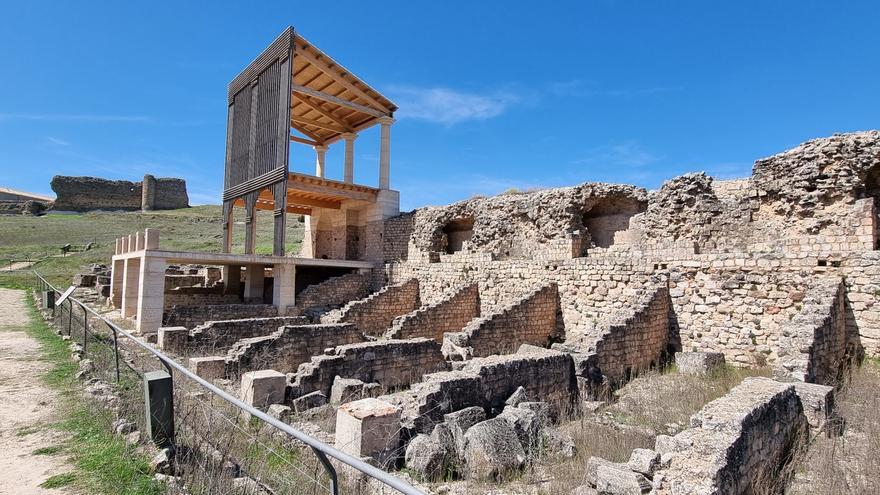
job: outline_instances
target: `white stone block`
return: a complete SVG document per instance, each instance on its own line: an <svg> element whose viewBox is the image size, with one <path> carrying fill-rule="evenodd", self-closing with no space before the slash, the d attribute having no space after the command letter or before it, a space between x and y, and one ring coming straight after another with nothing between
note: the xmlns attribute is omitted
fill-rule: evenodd
<svg viewBox="0 0 880 495"><path fill-rule="evenodd" d="M373 398L367 398L345 404L338 409L337 414L335 441L336 448L357 457L371 457L382 466L393 459L397 452L400 441L399 437L400 429L400 408L387 402Z"/></svg>
<svg viewBox="0 0 880 495"><path fill-rule="evenodd" d="M258 408L264 409L273 404L284 402L286 383L286 375L274 370L261 370L252 372L244 373L241 378L241 397L244 402Z"/></svg>

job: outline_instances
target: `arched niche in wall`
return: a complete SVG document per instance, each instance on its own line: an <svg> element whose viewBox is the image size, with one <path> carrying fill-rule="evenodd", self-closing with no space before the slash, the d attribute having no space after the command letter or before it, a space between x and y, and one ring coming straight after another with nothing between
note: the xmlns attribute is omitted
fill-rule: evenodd
<svg viewBox="0 0 880 495"><path fill-rule="evenodd" d="M630 219L635 215L645 210L645 204L633 198L623 197L619 198L608 198L598 199L583 211L582 218L582 224L586 232L586 238L590 241L584 243L584 251L592 247L601 248L608 248L620 241L620 233L628 230Z"/></svg>
<svg viewBox="0 0 880 495"><path fill-rule="evenodd" d="M454 219L446 223L443 228L443 235L445 242L445 250L448 255L462 250L465 242L470 240L473 235L474 221L474 217L464 217Z"/></svg>

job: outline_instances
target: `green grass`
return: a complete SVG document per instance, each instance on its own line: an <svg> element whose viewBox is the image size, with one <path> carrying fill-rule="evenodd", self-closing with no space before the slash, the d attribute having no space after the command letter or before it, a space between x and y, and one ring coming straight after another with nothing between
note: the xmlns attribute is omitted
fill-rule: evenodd
<svg viewBox="0 0 880 495"><path fill-rule="evenodd" d="M76 477L74 473L62 473L64 474L55 475L50 477L38 486L48 489L52 489L64 487L70 485L76 481Z"/></svg>
<svg viewBox="0 0 880 495"><path fill-rule="evenodd" d="M51 488L73 485L84 493L136 495L159 495L163 489L154 479L149 470L147 458L133 447L126 445L123 439L110 433L112 418L110 411L83 400L77 388L78 384L74 376L78 367L70 358L66 343L57 336L42 319L36 309L33 298L28 295L31 320L25 331L40 343L42 359L50 363L51 368L44 377L46 384L60 392L61 400L56 403L62 420L52 426L68 433L71 437L61 446L44 448L34 454L48 455L62 449L68 452L76 471L48 478L41 486Z"/></svg>
<svg viewBox="0 0 880 495"><path fill-rule="evenodd" d="M95 244L92 250L72 253L65 257L51 257L39 262L35 267L54 284L67 287L73 274L77 273L82 265L109 262L115 248L115 239L149 227L160 231L160 245L163 249L215 252L221 251L222 231L221 206L208 205L176 210L144 212L93 212L78 214L50 214L40 217L0 215L0 261L7 264L12 259L16 260L60 254L61 245L70 244L75 248L81 248L90 242ZM261 254L272 254L273 224L270 213L258 212L257 217L257 236L256 253ZM302 240L304 223L299 222L299 215L289 215L287 222L287 254L298 253ZM0 286L24 288L32 283L29 270L10 273L0 273ZM242 209L235 209L236 224L233 229L233 253L244 253L244 230Z"/></svg>
<svg viewBox="0 0 880 495"><path fill-rule="evenodd" d="M61 451L63 447L57 446L50 446L48 447L44 447L36 449L31 453L34 455L53 455Z"/></svg>

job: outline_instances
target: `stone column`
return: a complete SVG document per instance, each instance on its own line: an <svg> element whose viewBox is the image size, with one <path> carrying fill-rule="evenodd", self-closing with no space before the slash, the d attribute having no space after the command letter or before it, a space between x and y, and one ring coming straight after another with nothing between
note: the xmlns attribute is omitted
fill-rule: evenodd
<svg viewBox="0 0 880 495"><path fill-rule="evenodd" d="M233 294L237 295L240 293L241 277L241 265L229 265L222 267L222 278L224 285L224 294Z"/></svg>
<svg viewBox="0 0 880 495"><path fill-rule="evenodd" d="M344 183L353 183L353 173L354 151L354 142L358 134L350 133L346 133L342 135L345 142L344 163Z"/></svg>
<svg viewBox="0 0 880 495"><path fill-rule="evenodd" d="M121 306L121 312L123 317L131 317L136 315L137 309L141 258L129 258L124 261L122 283Z"/></svg>
<svg viewBox="0 0 880 495"><path fill-rule="evenodd" d="M313 147L316 153L316 170L315 175L319 177L325 177L325 162L326 152L328 149L328 147L323 145Z"/></svg>
<svg viewBox="0 0 880 495"><path fill-rule="evenodd" d="M135 250L138 251L144 250L145 246L144 241L144 236L142 232L138 231L135 235L135 241L136 245Z"/></svg>
<svg viewBox="0 0 880 495"><path fill-rule="evenodd" d="M244 298L246 302L262 303L265 278L264 277L264 269L263 265L246 265L245 280Z"/></svg>
<svg viewBox="0 0 880 495"><path fill-rule="evenodd" d="M379 172L379 189L390 189L390 128L395 119L388 117L378 119L381 126L380 135L380 149Z"/></svg>
<svg viewBox="0 0 880 495"><path fill-rule="evenodd" d="M136 328L141 335L148 335L157 334L159 328L162 324L162 320L164 304L165 272L166 264L164 258L150 257L144 257L140 263L137 305Z"/></svg>
<svg viewBox="0 0 880 495"><path fill-rule="evenodd" d="M122 289L124 277L125 261L120 259L113 260L111 275L111 280L110 297L112 306L117 309L121 308L122 298Z"/></svg>
<svg viewBox="0 0 880 495"><path fill-rule="evenodd" d="M296 267L292 264L277 264L273 266L273 303L278 310L278 315L283 316L287 315L287 309L294 306L295 302L295 281Z"/></svg>
<svg viewBox="0 0 880 495"><path fill-rule="evenodd" d="M145 237L144 245L145 249L152 250L159 250L159 238L160 230L147 228L144 233L144 239Z"/></svg>

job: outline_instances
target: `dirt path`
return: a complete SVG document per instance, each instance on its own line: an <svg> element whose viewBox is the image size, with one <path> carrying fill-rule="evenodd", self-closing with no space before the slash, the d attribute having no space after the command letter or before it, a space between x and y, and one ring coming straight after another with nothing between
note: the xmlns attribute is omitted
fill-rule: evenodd
<svg viewBox="0 0 880 495"><path fill-rule="evenodd" d="M63 434L47 426L53 421L53 406L58 400L57 393L45 386L41 378L49 365L40 359L38 342L23 332L29 320L24 291L0 288L0 495L58 494L71 492L64 489L45 489L38 486L51 476L68 472L72 470L63 453L48 455L33 455L36 449L58 446L65 440Z"/></svg>
<svg viewBox="0 0 880 495"><path fill-rule="evenodd" d="M6 266L0 268L0 272L8 272L15 271L31 267L37 263L34 261L24 261L20 262L16 262Z"/></svg>

